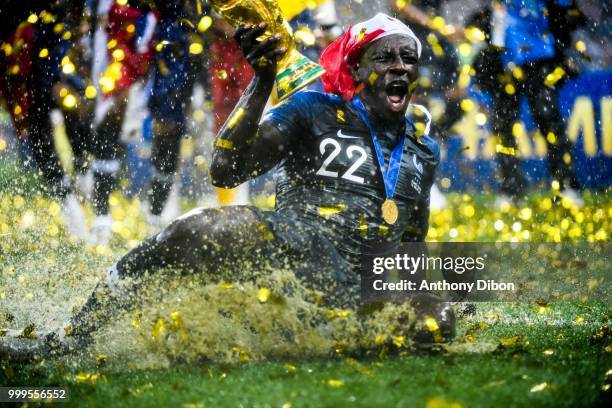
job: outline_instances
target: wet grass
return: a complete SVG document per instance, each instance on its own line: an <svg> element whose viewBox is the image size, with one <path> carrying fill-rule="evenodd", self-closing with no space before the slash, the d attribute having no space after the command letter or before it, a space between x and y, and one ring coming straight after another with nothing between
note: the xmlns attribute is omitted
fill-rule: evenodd
<svg viewBox="0 0 612 408"><path fill-rule="evenodd" d="M475 315L460 319L457 340L447 351L435 355L405 352L400 355L373 350L367 355L331 355L327 357L242 362L231 364L176 361L162 368L143 369L109 358L106 363L96 362L95 356L77 360L45 361L35 365L23 366L0 362L0 385L63 386L70 390L70 401L66 406L114 406L137 407L163 406L248 407L321 407L352 406L367 407L390 406L440 408L516 406L563 406L574 407L609 406L612 380L612 340L609 317L612 308L608 303L506 304L480 303ZM49 199L37 195L36 178L4 164L0 171L0 229L5 223L8 229L0 239L0 314L25 304L20 315L13 316L15 322L64 320L83 299L74 298L75 290L62 292L63 285L77 288L83 297L108 265L129 247L127 241L116 240L111 250L88 248L67 240L62 231L53 229L57 208L48 211ZM594 235L608 226L611 200L608 193L587 193L587 201L591 208L583 212L594 226L583 233ZM464 231L476 231L466 208L471 202L460 196L453 202L463 208L454 213L454 226L465 225ZM477 213L490 206L495 197L483 194L473 200ZM442 238L447 232L447 218L434 223ZM27 226L25 215L28 209L41 221ZM22 209L14 209L16 195L24 196ZM587 217L590 212L596 215L598 209L604 210L595 221ZM16 283L24 286L16 293L8 286ZM567 210L567 219L584 217ZM2 199L11 196L6 207L2 207ZM542 201L534 194L533 202ZM503 217L495 213L491 219ZM479 235L489 230L481 228Z"/></svg>
<svg viewBox="0 0 612 408"><path fill-rule="evenodd" d="M86 372L76 373L77 367L46 365L38 367L16 368L11 378L3 377L12 384L34 386L51 385L69 387L72 406L184 406L190 404L197 406L287 406L400 406L455 407L489 406L603 406L610 401L609 387L611 382L612 350L608 317L611 308L605 305L567 303L544 306L523 304L519 305L480 304L476 315L462 320L456 349L437 355L412 354L405 356L367 357L334 357L329 359L253 362L229 365L200 363L186 365L177 363L165 369L131 371L100 367Z"/></svg>

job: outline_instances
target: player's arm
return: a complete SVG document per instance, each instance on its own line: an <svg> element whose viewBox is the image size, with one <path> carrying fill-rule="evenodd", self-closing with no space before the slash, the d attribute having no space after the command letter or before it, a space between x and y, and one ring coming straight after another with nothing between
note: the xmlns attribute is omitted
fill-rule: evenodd
<svg viewBox="0 0 612 408"><path fill-rule="evenodd" d="M285 148L288 144L288 135L280 131L277 127L266 124L259 125L262 114L274 85L277 59L287 50L279 47L279 36L270 37L261 41L256 40L265 32L265 23L257 26L244 25L237 28L234 38L238 41L247 60L253 67L256 74L226 122L216 137L210 173L213 185L220 187L234 187L249 179L265 172L282 160Z"/></svg>

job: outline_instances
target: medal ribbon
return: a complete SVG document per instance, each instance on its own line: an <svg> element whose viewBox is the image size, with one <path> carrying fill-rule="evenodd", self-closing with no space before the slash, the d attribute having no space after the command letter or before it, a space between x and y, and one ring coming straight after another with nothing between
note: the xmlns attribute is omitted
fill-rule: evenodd
<svg viewBox="0 0 612 408"><path fill-rule="evenodd" d="M351 106L356 109L361 119L369 130L376 153L378 164L383 178L385 189L387 199L392 199L397 186L403 153L405 137L401 137L400 141L391 154L388 165L385 171L385 159L380 144L371 124L367 117L365 107L359 98L355 97L351 102Z"/></svg>

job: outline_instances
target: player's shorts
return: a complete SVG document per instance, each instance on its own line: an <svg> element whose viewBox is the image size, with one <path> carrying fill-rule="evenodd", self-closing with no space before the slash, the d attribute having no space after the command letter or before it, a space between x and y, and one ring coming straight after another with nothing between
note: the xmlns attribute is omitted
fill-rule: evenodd
<svg viewBox="0 0 612 408"><path fill-rule="evenodd" d="M269 243L268 250L270 254L261 254L270 258L274 267L282 268L289 267L302 282L312 284L315 289L321 292L325 304L341 308L353 308L359 303L360 289L360 279L357 270L337 250L330 240L317 228L302 221L290 212L263 211L255 207L249 207L265 225L269 234L267 238Z"/></svg>

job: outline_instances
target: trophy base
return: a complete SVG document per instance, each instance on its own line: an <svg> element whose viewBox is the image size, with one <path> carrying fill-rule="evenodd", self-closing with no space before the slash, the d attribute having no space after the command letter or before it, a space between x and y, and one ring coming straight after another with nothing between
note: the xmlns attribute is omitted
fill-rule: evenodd
<svg viewBox="0 0 612 408"><path fill-rule="evenodd" d="M283 100L313 82L325 72L323 68L296 50L294 49L289 52L290 54L276 76L274 91L272 101L275 104Z"/></svg>

